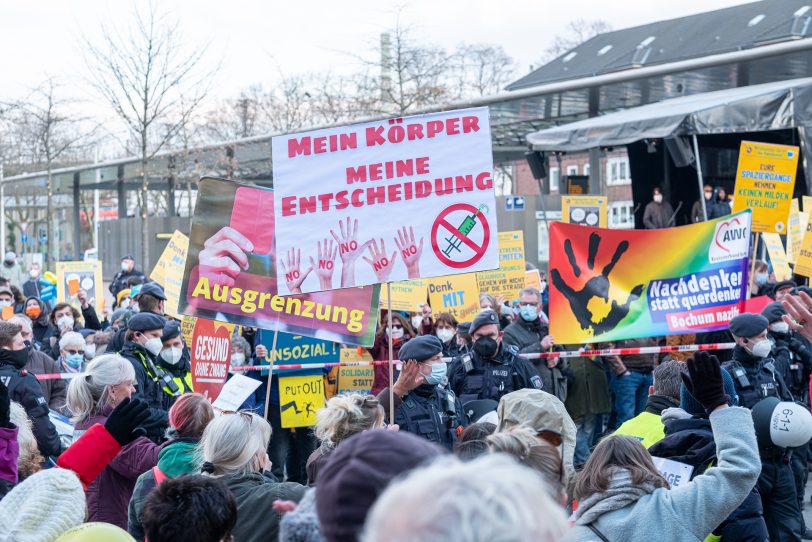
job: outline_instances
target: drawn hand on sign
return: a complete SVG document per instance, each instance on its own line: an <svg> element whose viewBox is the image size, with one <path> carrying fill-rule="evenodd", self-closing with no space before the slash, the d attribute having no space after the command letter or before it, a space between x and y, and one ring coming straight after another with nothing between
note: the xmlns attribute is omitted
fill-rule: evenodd
<svg viewBox="0 0 812 542"><path fill-rule="evenodd" d="M407 227L398 230L395 240L396 246L402 257L402 259L407 268L407 275L409 279L416 279L420 277L419 265L423 247L423 237L420 238L419 244L415 242L413 227L409 227L407 233Z"/></svg>
<svg viewBox="0 0 812 542"><path fill-rule="evenodd" d="M226 286L234 286L236 277L244 270L249 268L247 253L253 251L253 244L244 236L236 230L230 227L224 227L204 242L204 247L199 254L200 275L206 277L214 283Z"/></svg>
<svg viewBox="0 0 812 542"><path fill-rule="evenodd" d="M287 254L287 265L284 259L280 260L285 276L286 284L290 293L295 294L302 293L301 289L301 285L313 269L312 267L308 267L303 273L300 269L300 260L301 250L291 248Z"/></svg>
<svg viewBox="0 0 812 542"><path fill-rule="evenodd" d="M364 250L371 242L370 240L363 244L359 244L357 239L358 229L358 220L351 221L351 217L347 217L345 227L345 221L339 221L339 226L341 235L341 239L335 231L331 229L330 232L338 245L339 251L339 255L342 261L341 288L355 287L355 263Z"/></svg>
<svg viewBox="0 0 812 542"><path fill-rule="evenodd" d="M369 247L371 259L364 257L363 258L373 269L377 282L381 283L388 282L390 276L393 269L395 259L397 255L397 250L392 253L391 257L387 258L384 240L380 238L380 251L377 244L373 238Z"/></svg>
<svg viewBox="0 0 812 542"><path fill-rule="evenodd" d="M552 269L551 275L554 286L566 297L575 316L584 331L591 328L595 336L612 329L628 314L631 303L638 299L644 290L644 284L637 285L631 291L625 303L619 305L616 300L611 300L611 307L607 314L598 321L594 320L595 316L589 306L593 298L599 298L608 304L610 287L609 275L629 246L628 241L623 241L616 248L612 259L603 269L600 274L596 274L587 280L582 289L577 290L564 281L558 269ZM591 233L589 240L587 266L589 271L594 271L595 260L601 240L600 236L596 233ZM582 271L573 252L571 240L567 239L564 244L564 248L571 267L573 275L577 278L581 277Z"/></svg>
<svg viewBox="0 0 812 542"><path fill-rule="evenodd" d="M338 246L334 245L333 241L328 241L325 237L323 246L320 240L317 243L317 261L310 257L311 265L320 282L321 289L326 290L332 289L332 277L335 264L334 264L338 251Z"/></svg>

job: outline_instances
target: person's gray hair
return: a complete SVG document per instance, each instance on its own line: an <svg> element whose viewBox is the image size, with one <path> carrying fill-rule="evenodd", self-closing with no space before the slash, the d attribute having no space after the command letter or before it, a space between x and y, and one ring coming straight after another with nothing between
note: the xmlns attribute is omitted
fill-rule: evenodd
<svg viewBox="0 0 812 542"><path fill-rule="evenodd" d="M31 319L27 315L19 313L12 316L9 320L11 322L16 323L22 327L27 327L28 331L33 331L33 323Z"/></svg>
<svg viewBox="0 0 812 542"><path fill-rule="evenodd" d="M74 345L79 346L84 349L86 342L85 338L78 332L73 331L65 333L60 339L59 342L59 346L60 350L65 350L69 346Z"/></svg>
<svg viewBox="0 0 812 542"><path fill-rule="evenodd" d="M135 372L133 366L129 361L117 354L106 354L95 358L88 364L85 374L77 376L70 381L67 392L67 408L73 415L71 420L75 425L88 419L95 414L100 413L108 403L108 387L135 380Z"/></svg>
<svg viewBox="0 0 812 542"><path fill-rule="evenodd" d="M537 299L541 300L541 295L538 289L537 289L533 287L526 287L519 292L519 298L525 294L530 295L537 297Z"/></svg>
<svg viewBox="0 0 812 542"><path fill-rule="evenodd" d="M242 348L246 356L246 362L250 359L252 355L252 351L248 342L244 337L240 336L236 336L232 338L231 345L232 349L236 346Z"/></svg>
<svg viewBox="0 0 812 542"><path fill-rule="evenodd" d="M255 414L247 412L239 412L218 415L209 423L204 431L198 447L198 459L200 464L210 463L212 468L208 473L214 476L233 474L241 475L260 471L271 435L271 427L267 420Z"/></svg>
<svg viewBox="0 0 812 542"><path fill-rule="evenodd" d="M682 383L681 375L684 364L675 360L666 360L654 369L653 374L653 394L667 397L677 402L680 402L680 391Z"/></svg>
<svg viewBox="0 0 812 542"><path fill-rule="evenodd" d="M367 517L362 542L469 542L505 540L516 542L553 542L563 539L568 530L566 516L562 508L553 501L542 477L534 471L501 454L481 457L466 463L452 457L443 457L425 467L412 471L408 476L390 485L378 499ZM402 510L421 510L421 514L404 514Z"/></svg>

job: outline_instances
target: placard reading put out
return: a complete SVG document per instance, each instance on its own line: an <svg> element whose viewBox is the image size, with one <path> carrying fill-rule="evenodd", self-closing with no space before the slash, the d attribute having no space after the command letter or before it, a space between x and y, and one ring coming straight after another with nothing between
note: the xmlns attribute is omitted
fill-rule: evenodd
<svg viewBox="0 0 812 542"><path fill-rule="evenodd" d="M277 269L287 275L297 273L302 280L279 282L280 294L290 294L289 282L305 293L339 287L320 280L318 270L339 269L341 288L494 269L498 267L496 208L492 174L493 167L488 108L475 108L371 122L275 137L272 141Z"/></svg>
<svg viewBox="0 0 812 542"><path fill-rule="evenodd" d="M279 382L280 404L281 424L283 428L306 427L316 425L316 412L325 406L324 391L322 375L304 376L280 377Z"/></svg>
<svg viewBox="0 0 812 542"><path fill-rule="evenodd" d="M746 141L741 141L735 189L733 213L752 209L752 232L773 232L786 235L791 200L793 195L799 152L799 147Z"/></svg>

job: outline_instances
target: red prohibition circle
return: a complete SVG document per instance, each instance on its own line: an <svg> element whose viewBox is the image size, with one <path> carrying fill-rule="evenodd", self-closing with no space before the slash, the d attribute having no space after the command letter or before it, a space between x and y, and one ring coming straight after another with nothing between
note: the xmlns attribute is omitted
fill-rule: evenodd
<svg viewBox="0 0 812 542"><path fill-rule="evenodd" d="M431 243L433 251L439 260L447 266L457 269L462 269L471 266L481 259L485 253L489 244L490 236L490 230L487 220L484 215L478 215L477 219L481 224L484 229L483 245L478 245L469 239L459 231L457 227L448 222L445 217L451 213L457 211L467 211L473 214L477 212L477 208L472 205L463 203L459 203L450 206L443 210L434 221L431 231ZM462 261L455 261L443 254L439 246L439 239L438 234L441 227L447 230L474 251L474 255L469 259Z"/></svg>

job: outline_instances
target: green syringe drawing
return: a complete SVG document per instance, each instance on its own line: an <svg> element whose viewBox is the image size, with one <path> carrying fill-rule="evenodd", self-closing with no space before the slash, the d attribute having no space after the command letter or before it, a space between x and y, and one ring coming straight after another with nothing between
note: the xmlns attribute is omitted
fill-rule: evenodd
<svg viewBox="0 0 812 542"><path fill-rule="evenodd" d="M466 217L465 218L457 229L466 238L477 223L476 218L483 209L488 212L488 208L484 203L477 208L475 213ZM452 234L444 240L450 244L441 252L447 257L449 257L453 249L459 252L462 241L458 236Z"/></svg>

